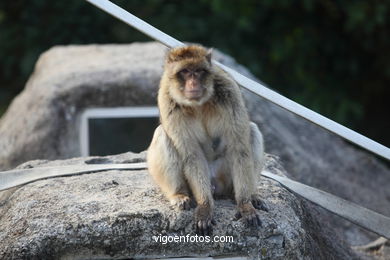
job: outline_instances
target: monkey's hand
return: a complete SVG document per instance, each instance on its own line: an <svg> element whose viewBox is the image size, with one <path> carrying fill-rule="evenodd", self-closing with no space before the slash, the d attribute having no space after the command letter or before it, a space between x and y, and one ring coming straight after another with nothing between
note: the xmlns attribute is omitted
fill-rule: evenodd
<svg viewBox="0 0 390 260"><path fill-rule="evenodd" d="M176 194L170 198L170 203L176 208L180 210L190 210L191 206L191 200L189 196L184 195L180 194Z"/></svg>
<svg viewBox="0 0 390 260"><path fill-rule="evenodd" d="M238 211L235 216L237 219L241 218L247 226L256 226L254 227L261 226L262 224L260 218L256 211L251 202L247 202L245 203L239 203L238 206Z"/></svg>
<svg viewBox="0 0 390 260"><path fill-rule="evenodd" d="M211 235L212 231L212 224L216 224L215 223L213 219L211 206L207 204L201 204L200 206L199 204L195 210L195 225L196 233L202 236Z"/></svg>
<svg viewBox="0 0 390 260"><path fill-rule="evenodd" d="M264 211L268 212L269 211L268 207L261 198L260 195L256 194L254 194L251 196L251 200L253 207L254 205L254 208Z"/></svg>

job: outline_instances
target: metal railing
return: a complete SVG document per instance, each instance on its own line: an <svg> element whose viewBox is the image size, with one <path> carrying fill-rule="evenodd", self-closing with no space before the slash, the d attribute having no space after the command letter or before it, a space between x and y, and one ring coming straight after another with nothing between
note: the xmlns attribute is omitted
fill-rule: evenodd
<svg viewBox="0 0 390 260"><path fill-rule="evenodd" d="M230 68L216 61L212 61L231 75L241 86L258 95L293 113L310 121L336 134L351 142L380 156L390 161L390 149L387 147L356 132L309 109L281 95L259 83L250 79ZM159 30L118 6L107 0L85 0L96 6L108 13L152 38L171 48L185 45L183 43Z"/></svg>

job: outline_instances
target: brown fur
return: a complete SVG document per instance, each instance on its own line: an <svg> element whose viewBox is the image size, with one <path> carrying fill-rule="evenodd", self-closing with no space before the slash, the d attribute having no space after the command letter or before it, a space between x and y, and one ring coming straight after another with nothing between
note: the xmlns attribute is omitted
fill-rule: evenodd
<svg viewBox="0 0 390 260"><path fill-rule="evenodd" d="M252 204L253 200L259 206L259 198L256 194L256 179L262 169L263 159L263 143L261 134L256 125L250 122L238 85L223 71L213 66L210 60L210 52L200 46L189 46L174 49L169 52L166 59L164 73L162 77L158 96L161 124L156 130L151 144L148 150L148 163L149 171L154 179L171 203L181 208L186 208L186 203L192 194L198 206L195 215L197 229L203 234L208 233L211 228L210 224L213 214L213 195L234 197L242 217L252 224L256 224L253 218L258 216ZM207 76L202 83L203 95L199 100L187 100L182 93L183 86L177 75L178 71L188 68L198 67L207 70Z"/></svg>
<svg viewBox="0 0 390 260"><path fill-rule="evenodd" d="M197 61L202 59L206 57L211 58L207 56L212 54L204 48L200 46L195 45L191 45L191 46L182 47L173 49L168 53L166 60L167 63L177 62L178 61L183 62L183 60L188 60Z"/></svg>

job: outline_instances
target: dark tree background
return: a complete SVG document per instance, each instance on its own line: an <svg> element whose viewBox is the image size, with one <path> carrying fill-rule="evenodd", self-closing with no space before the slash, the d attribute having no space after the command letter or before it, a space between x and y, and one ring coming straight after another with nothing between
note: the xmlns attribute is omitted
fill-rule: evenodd
<svg viewBox="0 0 390 260"><path fill-rule="evenodd" d="M250 68L253 73L269 86L286 96L304 105L360 132L388 146L390 145L390 119L389 115L390 77L390 1L382 0L355 0L349 1L333 0L303 0L299 1L285 0L276 1L268 0L201 0L197 1L151 0L116 0L115 3L180 40L200 43L217 48L231 55L244 65ZM38 57L42 52L55 45L99 43L126 43L151 40L126 25L82 0L55 1L39 0L13 0L0 2L0 115L4 112L11 99L21 91Z"/></svg>

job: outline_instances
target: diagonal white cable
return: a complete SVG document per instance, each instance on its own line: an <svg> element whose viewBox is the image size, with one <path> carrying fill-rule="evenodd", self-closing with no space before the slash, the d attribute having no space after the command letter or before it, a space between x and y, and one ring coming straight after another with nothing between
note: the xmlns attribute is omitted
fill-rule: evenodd
<svg viewBox="0 0 390 260"><path fill-rule="evenodd" d="M390 160L390 149L352 130L317 113L269 89L263 85L248 78L230 68L223 65L218 62L212 61L227 72L242 86L252 92L278 105L283 108L300 116L336 134L355 144L360 146L386 159ZM159 30L118 6L107 0L85 0L96 6L115 17L152 38L171 48L184 45L183 43Z"/></svg>
<svg viewBox="0 0 390 260"><path fill-rule="evenodd" d="M371 210L358 205L352 202L348 201L326 192L292 180L291 179L274 174L264 170L261 174L278 182L283 186L314 203L329 211L362 227L372 231L379 235L383 236L390 239L390 218Z"/></svg>

